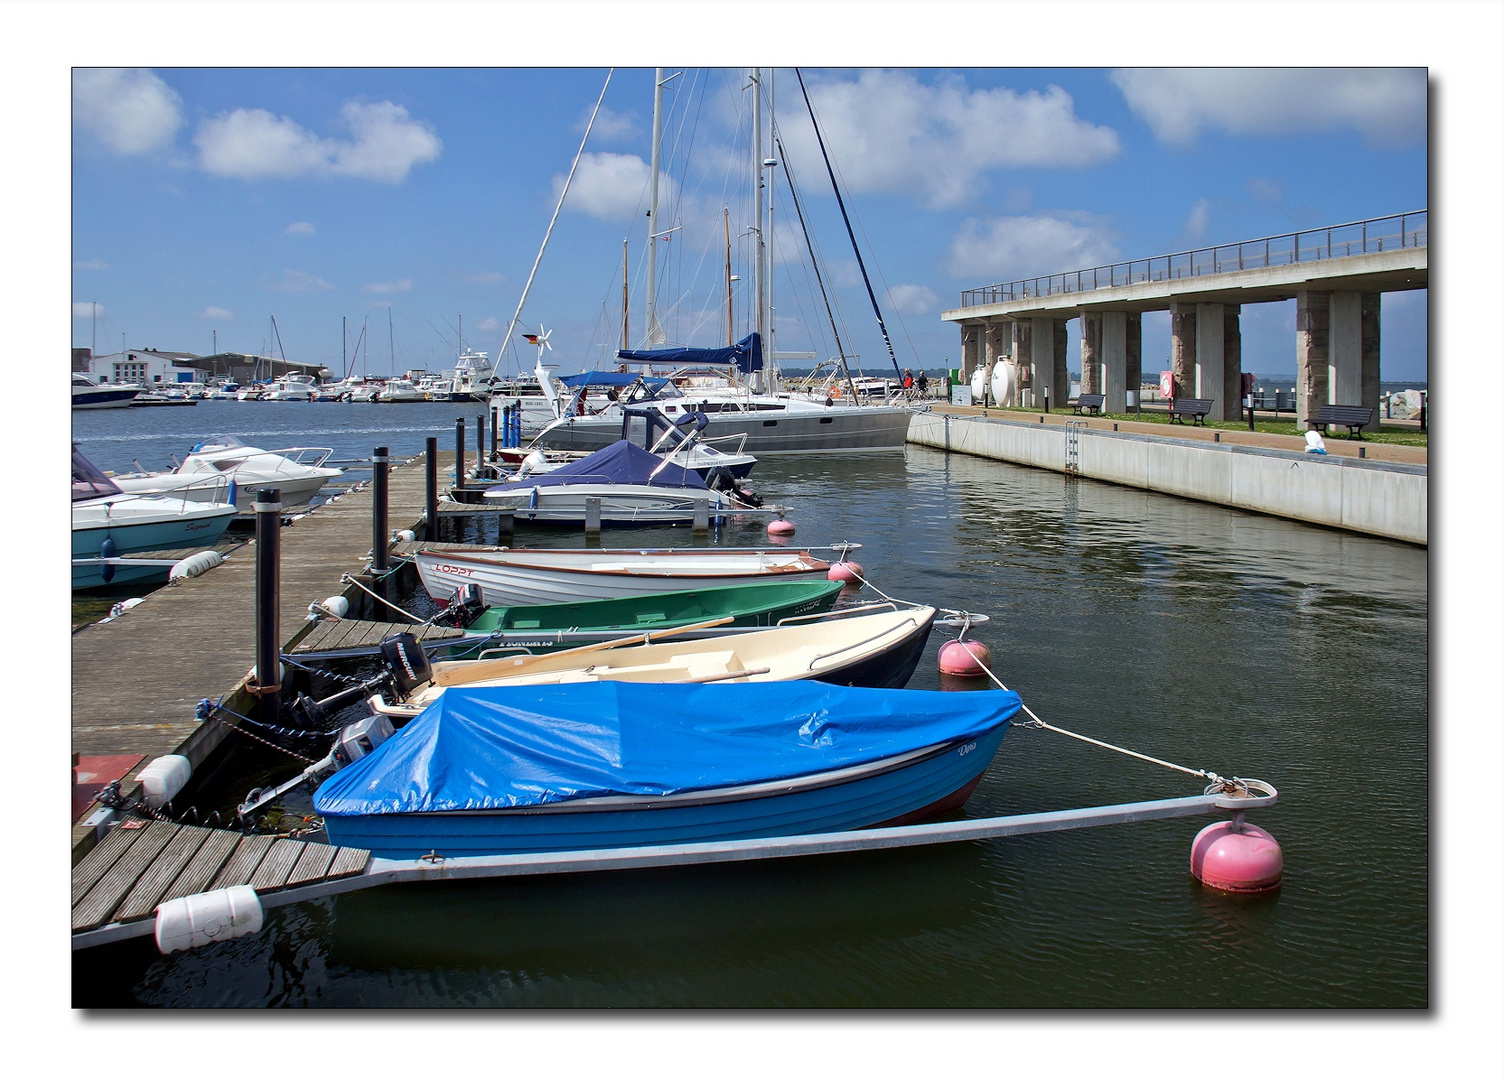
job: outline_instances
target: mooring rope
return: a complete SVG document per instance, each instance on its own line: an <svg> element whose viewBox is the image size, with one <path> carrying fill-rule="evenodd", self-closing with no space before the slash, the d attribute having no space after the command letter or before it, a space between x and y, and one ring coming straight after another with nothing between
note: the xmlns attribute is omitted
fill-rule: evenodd
<svg viewBox="0 0 1504 1080"><path fill-rule="evenodd" d="M354 585L384 605L403 615L415 624L422 625L429 625L432 621L432 617L428 620L422 620L387 600L365 586L351 575L347 573L341 576L341 583Z"/></svg>

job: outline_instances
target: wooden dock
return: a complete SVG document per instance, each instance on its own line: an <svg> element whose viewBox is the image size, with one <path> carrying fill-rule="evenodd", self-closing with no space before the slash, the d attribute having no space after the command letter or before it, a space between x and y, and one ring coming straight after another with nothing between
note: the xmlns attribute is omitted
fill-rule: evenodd
<svg viewBox="0 0 1504 1080"><path fill-rule="evenodd" d="M209 890L248 885L261 894L325 883L362 874L370 861L369 851L269 836L244 836L231 831L168 823L131 821L121 824L74 866L72 874L72 929L75 934L96 930L108 924L126 924L153 919L158 904Z"/></svg>
<svg viewBox="0 0 1504 1080"><path fill-rule="evenodd" d="M72 636L72 747L75 753L94 756L183 754L197 768L227 734L224 723L197 721L194 710L200 699L220 700L240 688L255 662L255 545L253 540L231 551L224 563L200 576L159 588L112 622L86 625ZM295 519L281 528L280 638L285 647L309 628L308 605L344 591L340 575L359 572L368 563L372 547L372 487L368 482ZM394 464L389 475L389 523L392 530L416 527L422 518L425 499L425 471L422 456ZM87 850L95 830L75 828L76 852ZM121 787L127 796L135 785L129 780Z"/></svg>
<svg viewBox="0 0 1504 1080"><path fill-rule="evenodd" d="M396 622L379 622L346 619L319 622L289 650L289 654L302 660L347 655L370 654L376 652L382 640L389 636L406 632L414 634L420 644L431 645L447 641L456 642L464 638L466 633L463 629Z"/></svg>

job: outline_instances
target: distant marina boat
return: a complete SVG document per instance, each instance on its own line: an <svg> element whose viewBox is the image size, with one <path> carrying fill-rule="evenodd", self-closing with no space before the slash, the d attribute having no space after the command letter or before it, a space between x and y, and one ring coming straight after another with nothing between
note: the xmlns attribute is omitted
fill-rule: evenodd
<svg viewBox="0 0 1504 1080"><path fill-rule="evenodd" d="M141 392L141 387L129 384L99 384L85 374L74 372L72 376L72 409L94 409L128 407Z"/></svg>

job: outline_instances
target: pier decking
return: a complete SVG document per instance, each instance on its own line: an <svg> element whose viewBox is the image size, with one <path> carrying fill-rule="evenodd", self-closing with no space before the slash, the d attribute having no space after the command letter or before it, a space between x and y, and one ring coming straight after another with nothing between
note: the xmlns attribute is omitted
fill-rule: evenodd
<svg viewBox="0 0 1504 1080"><path fill-rule="evenodd" d="M108 623L88 625L73 635L72 738L74 753L97 756L135 754L150 758L177 752L197 767L227 734L225 724L197 721L194 709L201 698L217 701L241 687L255 661L255 546L251 543L233 551L224 563L204 575L153 591L143 603ZM359 572L371 554L372 486L367 482L285 525L281 532L280 640L285 646L308 625L308 604L342 592L341 574ZM421 457L393 465L389 479L389 520L393 529L408 528L422 518L425 495L425 472ZM88 844L87 828L74 837Z"/></svg>

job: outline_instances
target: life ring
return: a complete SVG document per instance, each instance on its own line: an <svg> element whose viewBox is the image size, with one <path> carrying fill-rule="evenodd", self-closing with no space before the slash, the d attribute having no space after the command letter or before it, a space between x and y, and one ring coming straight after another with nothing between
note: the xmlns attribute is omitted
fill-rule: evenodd
<svg viewBox="0 0 1504 1080"><path fill-rule="evenodd" d="M842 396L842 389L837 385L833 385L830 391L830 397L834 399L840 399Z"/></svg>

